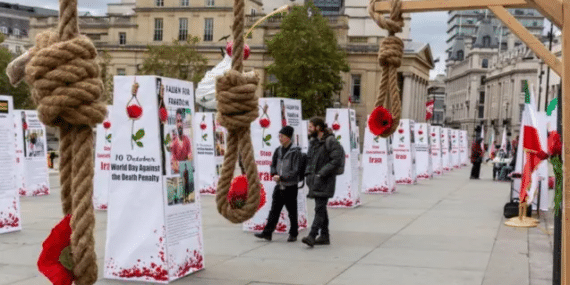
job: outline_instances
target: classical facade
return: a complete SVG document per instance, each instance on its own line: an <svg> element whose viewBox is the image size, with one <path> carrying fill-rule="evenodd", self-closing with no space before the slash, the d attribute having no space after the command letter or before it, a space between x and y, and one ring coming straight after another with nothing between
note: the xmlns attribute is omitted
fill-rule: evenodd
<svg viewBox="0 0 570 285"><path fill-rule="evenodd" d="M0 2L0 32L4 37L4 41L1 45L15 54L19 54L24 52L26 47L30 41L29 35L30 27L29 23L31 17L40 16L58 16L58 11L35 7L26 6L4 2Z"/></svg>
<svg viewBox="0 0 570 285"><path fill-rule="evenodd" d="M541 67L542 79L540 76L539 79L542 93L541 94L542 96L546 96L546 100L544 99L540 100L538 103L540 110L545 110L549 102L558 96L561 86L561 79L556 73L551 70L549 71L549 67L544 63ZM554 55L560 58L562 54L561 50L562 50L561 38L559 34L554 40L555 43L552 47L552 51ZM546 46L548 47L548 43Z"/></svg>
<svg viewBox="0 0 570 285"><path fill-rule="evenodd" d="M437 75L435 79L429 81L427 92L428 96L427 100L434 100L434 112L432 117L429 122L433 125L443 126L444 122L444 116L445 110L444 108L446 91L445 86L445 75L441 74Z"/></svg>

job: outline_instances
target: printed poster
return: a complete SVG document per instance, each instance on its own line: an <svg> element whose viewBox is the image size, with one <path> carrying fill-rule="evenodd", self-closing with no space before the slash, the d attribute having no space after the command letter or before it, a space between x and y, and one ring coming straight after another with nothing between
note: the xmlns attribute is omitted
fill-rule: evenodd
<svg viewBox="0 0 570 285"><path fill-rule="evenodd" d="M227 130L222 126L219 123L215 118L214 114L214 118L215 148L215 157L214 161L216 165L215 166L215 177L214 179L216 187L213 189L207 188L203 188L200 193L206 195L216 195L217 183L221 174L224 158L226 148L227 140Z"/></svg>
<svg viewBox="0 0 570 285"><path fill-rule="evenodd" d="M449 133L451 145L451 164L452 168L460 168L461 163L460 162L460 157L459 148L460 144L459 143L459 130L451 129Z"/></svg>
<svg viewBox="0 0 570 285"><path fill-rule="evenodd" d="M451 154L451 150L449 136L449 130L451 129L446 128L442 128L441 131L441 146L442 158L442 162L444 173L452 170Z"/></svg>
<svg viewBox="0 0 570 285"><path fill-rule="evenodd" d="M37 111L31 110L14 110L14 121L16 129L16 151L17 155L16 159L17 163L16 169L17 173L16 184L17 182L18 191L21 196L33 196L46 195L50 194L47 161L47 144L45 127L38 118Z"/></svg>
<svg viewBox="0 0 570 285"><path fill-rule="evenodd" d="M395 178L397 184L417 184L415 153L415 140L414 133L412 130L414 125L414 121L407 119L401 119L398 129L392 136L393 149L394 153L394 158Z"/></svg>
<svg viewBox="0 0 570 285"><path fill-rule="evenodd" d="M467 131L463 130L459 130L459 152L460 162L461 166L467 166L468 164L468 144Z"/></svg>
<svg viewBox="0 0 570 285"><path fill-rule="evenodd" d="M15 133L14 130L14 114L12 96L0 96L0 181L3 181L0 184L0 234L9 232L18 231L22 229L21 223L20 200L15 179L16 177L16 160L14 142Z"/></svg>
<svg viewBox="0 0 570 285"><path fill-rule="evenodd" d="M201 165L196 169L198 193L204 193L215 194L217 185L216 165L215 146L215 114L199 112L195 114L194 140L196 144L196 160Z"/></svg>
<svg viewBox="0 0 570 285"><path fill-rule="evenodd" d="M112 124L110 118L112 118L112 106L107 106L107 116L102 124L97 125L96 130L96 134L95 159L94 163L95 167L94 176L94 189L93 196L94 208L98 210L106 210L108 206L108 196L110 181L110 177L111 141L112 137L111 128Z"/></svg>
<svg viewBox="0 0 570 285"><path fill-rule="evenodd" d="M443 173L442 155L441 148L441 126L430 126L430 136L431 142L430 146L431 150L431 154L433 173L435 175L442 175Z"/></svg>
<svg viewBox="0 0 570 285"><path fill-rule="evenodd" d="M364 137L364 144L362 158L362 193L392 193L396 191L393 160L393 155L390 150L391 137L385 138L373 135L367 125Z"/></svg>
<svg viewBox="0 0 570 285"><path fill-rule="evenodd" d="M429 125L426 123L416 123L414 128L416 143L415 141L416 159L416 168L417 178L422 179L430 179L433 177L432 166L432 161L430 152Z"/></svg>
<svg viewBox="0 0 570 285"><path fill-rule="evenodd" d="M270 169L274 152L280 145L279 140L279 132L281 128L288 125L294 128L294 133L292 139L292 146L301 148L302 124L302 114L301 101L299 100L280 98L259 98L259 117L252 123L251 128L252 142L254 151L254 155L261 183L262 183L266 193L266 202L251 219L243 223L243 230L247 231L260 232L264 229L271 206L273 193L277 185L272 179ZM298 204L298 221L299 231L307 228L308 224L307 208L306 203L306 193L300 188L297 196ZM278 233L288 233L290 226L287 209L283 207L275 232Z"/></svg>
<svg viewBox="0 0 570 285"><path fill-rule="evenodd" d="M114 107L112 117L111 182L110 186L104 278L157 283L167 283L204 268L201 205L200 195L196 195L194 174L193 116L194 104L192 83L168 78L149 76L116 76L114 83Z"/></svg>
<svg viewBox="0 0 570 285"><path fill-rule="evenodd" d="M344 174L336 176L336 187L334 197L329 200L328 206L333 207L352 208L360 205L360 192L354 176L359 177L359 174L355 166L358 162L356 136L355 110L349 109L327 109L326 121L328 126L332 129L334 135L344 149L346 159L345 162Z"/></svg>

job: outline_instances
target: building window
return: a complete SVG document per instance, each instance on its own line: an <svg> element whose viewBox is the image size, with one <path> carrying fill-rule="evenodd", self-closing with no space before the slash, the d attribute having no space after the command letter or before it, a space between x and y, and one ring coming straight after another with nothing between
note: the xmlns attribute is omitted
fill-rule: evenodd
<svg viewBox="0 0 570 285"><path fill-rule="evenodd" d="M117 71L117 75L120 76L125 76L126 74L126 69L122 68L118 68Z"/></svg>
<svg viewBox="0 0 570 285"><path fill-rule="evenodd" d="M215 6L215 0L206 0L206 6L210 7Z"/></svg>
<svg viewBox="0 0 570 285"><path fill-rule="evenodd" d="M458 52L457 50L457 58L460 62L461 61L464 59L464 54L463 50L459 50Z"/></svg>
<svg viewBox="0 0 570 285"><path fill-rule="evenodd" d="M528 81L524 80L521 80L521 86L520 84L521 91L519 92L524 93L525 93L525 83Z"/></svg>
<svg viewBox="0 0 570 285"><path fill-rule="evenodd" d="M491 39L490 36L484 36L483 39L483 47L490 47L491 43Z"/></svg>
<svg viewBox="0 0 570 285"><path fill-rule="evenodd" d="M181 0L181 6L185 7L189 6L189 0Z"/></svg>
<svg viewBox="0 0 570 285"><path fill-rule="evenodd" d="M360 102L361 94L361 75L353 74L352 77L352 83L351 90L352 88L351 97L352 102Z"/></svg>
<svg viewBox="0 0 570 285"><path fill-rule="evenodd" d="M188 36L188 19L186 18L180 18L179 21L179 41L186 41Z"/></svg>
<svg viewBox="0 0 570 285"><path fill-rule="evenodd" d="M488 59L483 59L482 62L482 68L488 68Z"/></svg>
<svg viewBox="0 0 570 285"><path fill-rule="evenodd" d="M120 32L119 35L119 44L121 45L125 45L127 42L127 37L125 32Z"/></svg>
<svg viewBox="0 0 570 285"><path fill-rule="evenodd" d="M478 116L480 119L484 118L484 106L479 106L478 109Z"/></svg>
<svg viewBox="0 0 570 285"><path fill-rule="evenodd" d="M256 15L256 9L253 9L252 7L251 11L251 15L254 16Z"/></svg>
<svg viewBox="0 0 570 285"><path fill-rule="evenodd" d="M205 18L204 35L204 41L213 41L213 18Z"/></svg>
<svg viewBox="0 0 570 285"><path fill-rule="evenodd" d="M485 84L486 76L481 76L480 83L482 85L484 85Z"/></svg>
<svg viewBox="0 0 570 285"><path fill-rule="evenodd" d="M0 28L0 32L4 34L8 34L8 28L4 26L3 26L1 27Z"/></svg>
<svg viewBox="0 0 570 285"><path fill-rule="evenodd" d="M164 5L164 0L155 0L155 3L157 7L163 7Z"/></svg>
<svg viewBox="0 0 570 285"><path fill-rule="evenodd" d="M161 18L156 18L155 20L154 37L154 41L162 41L163 39L163 19Z"/></svg>
<svg viewBox="0 0 570 285"><path fill-rule="evenodd" d="M14 28L13 31L13 35L18 36L20 35L20 30L18 28Z"/></svg>
<svg viewBox="0 0 570 285"><path fill-rule="evenodd" d="M480 104L484 104L485 102L485 92L480 92L479 103Z"/></svg>

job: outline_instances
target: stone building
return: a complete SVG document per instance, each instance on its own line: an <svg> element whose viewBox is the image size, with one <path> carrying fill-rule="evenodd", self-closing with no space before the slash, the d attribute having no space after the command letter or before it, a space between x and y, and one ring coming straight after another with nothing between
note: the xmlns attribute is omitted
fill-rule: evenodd
<svg viewBox="0 0 570 285"><path fill-rule="evenodd" d="M445 75L441 74L436 76L435 80L430 80L427 91L428 96L427 101L434 99L434 112L432 117L429 123L433 125L443 126L444 122L445 105L445 97L446 93L445 84Z"/></svg>
<svg viewBox="0 0 570 285"><path fill-rule="evenodd" d="M4 35L4 41L1 46L8 48L12 53L17 54L23 53L30 41L29 34L30 26L29 28L30 17L43 16L58 16L58 11L35 7L26 6L4 2L0 2L0 33Z"/></svg>

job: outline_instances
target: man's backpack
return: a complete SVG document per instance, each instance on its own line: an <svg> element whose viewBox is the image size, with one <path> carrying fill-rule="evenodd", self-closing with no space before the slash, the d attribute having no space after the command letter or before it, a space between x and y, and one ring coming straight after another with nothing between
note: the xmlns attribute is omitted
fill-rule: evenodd
<svg viewBox="0 0 570 285"><path fill-rule="evenodd" d="M329 154L334 147L333 143L334 144L337 144L337 148L342 152L342 156L341 163L337 168L335 174L337 175L341 175L344 173L345 163L346 157L345 159L345 154L344 149L336 139L334 136L329 136L325 141L325 148Z"/></svg>

